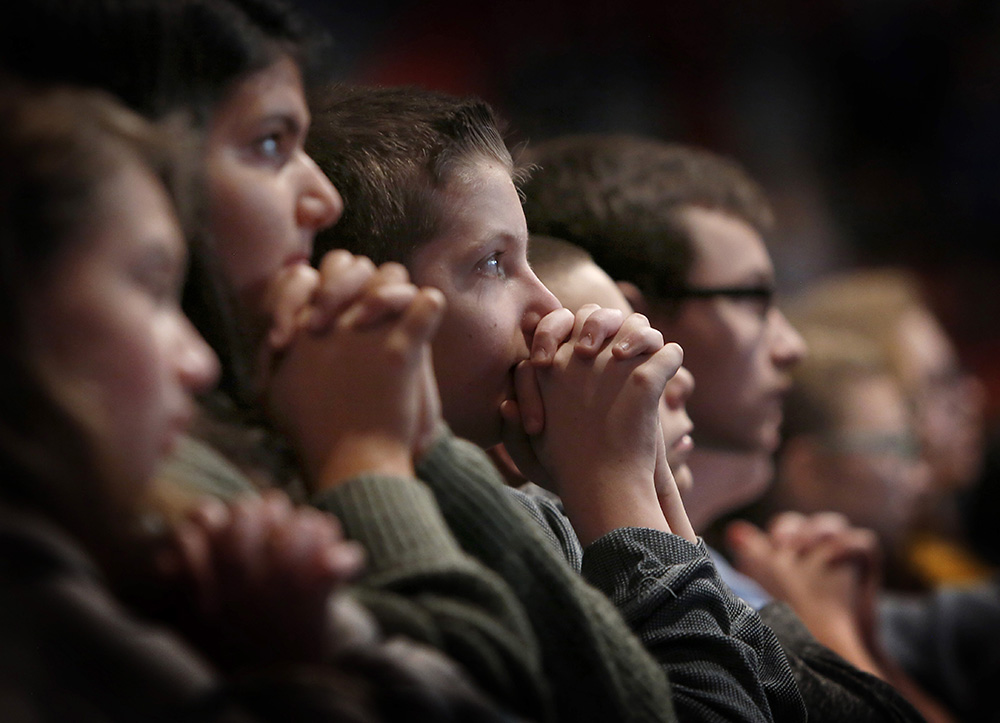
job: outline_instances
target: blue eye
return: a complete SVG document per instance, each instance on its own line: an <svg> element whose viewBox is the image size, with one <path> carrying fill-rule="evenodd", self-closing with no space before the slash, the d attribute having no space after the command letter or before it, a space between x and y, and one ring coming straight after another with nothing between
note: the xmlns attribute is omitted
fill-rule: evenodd
<svg viewBox="0 0 1000 723"><path fill-rule="evenodd" d="M290 144L284 134L279 132L273 132L259 136L253 141L252 148L253 154L260 160L269 163L279 165L283 164L289 155Z"/></svg>
<svg viewBox="0 0 1000 723"><path fill-rule="evenodd" d="M269 156L276 156L279 150L279 142L277 136L272 135L261 140L259 146L262 153Z"/></svg>
<svg viewBox="0 0 1000 723"><path fill-rule="evenodd" d="M501 278L505 278L505 272L501 264L502 252L496 252L485 258L479 265L480 270L487 275Z"/></svg>

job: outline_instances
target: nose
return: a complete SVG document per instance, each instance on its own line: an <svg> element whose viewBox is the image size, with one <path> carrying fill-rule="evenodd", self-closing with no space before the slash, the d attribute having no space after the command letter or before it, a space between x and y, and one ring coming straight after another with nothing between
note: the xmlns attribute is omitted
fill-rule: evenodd
<svg viewBox="0 0 1000 723"><path fill-rule="evenodd" d="M664 399L669 408L673 410L677 410L685 407L693 392L695 387L694 377L686 367L681 366L676 373L667 383L664 390Z"/></svg>
<svg viewBox="0 0 1000 723"><path fill-rule="evenodd" d="M526 339L530 340L539 321L550 312L563 307L556 297L538 278L530 269L525 294L526 298L525 311L522 317L522 327Z"/></svg>
<svg viewBox="0 0 1000 723"><path fill-rule="evenodd" d="M192 394L208 391L217 383L220 375L220 362L215 352L185 316L180 327L176 360L176 371L183 387Z"/></svg>
<svg viewBox="0 0 1000 723"><path fill-rule="evenodd" d="M297 205L297 221L302 227L318 231L333 225L338 221L343 212L344 205L342 197L332 183L306 152L299 150L302 167L302 184Z"/></svg>
<svg viewBox="0 0 1000 723"><path fill-rule="evenodd" d="M771 309L770 323L771 327L771 358L776 367L783 369L790 369L798 364L807 354L807 345L804 339L789 321L780 309L775 307Z"/></svg>

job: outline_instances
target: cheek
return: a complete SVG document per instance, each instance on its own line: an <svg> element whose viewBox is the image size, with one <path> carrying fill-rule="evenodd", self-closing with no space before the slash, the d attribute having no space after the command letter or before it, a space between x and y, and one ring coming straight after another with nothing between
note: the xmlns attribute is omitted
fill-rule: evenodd
<svg viewBox="0 0 1000 723"><path fill-rule="evenodd" d="M719 358L726 367L723 371L731 380L732 385L742 396L757 397L767 382L768 371L770 364L766 342L761 336L746 335L734 335L727 340L727 349L719 354Z"/></svg>
<svg viewBox="0 0 1000 723"><path fill-rule="evenodd" d="M121 410L119 425L129 426L131 417L135 421L155 417L163 412L166 378L166 365L162 342L155 333L147 328L136 327L135 332L127 338L119 338L114 363L105 366L103 385L107 396L113 403L112 413Z"/></svg>
<svg viewBox="0 0 1000 723"><path fill-rule="evenodd" d="M679 328L676 339L685 350L685 365L691 372L697 381L694 397L706 396L703 392L704 388L725 384L745 363L741 357L739 340L732 328L716 315L705 314L694 318Z"/></svg>
<svg viewBox="0 0 1000 723"><path fill-rule="evenodd" d="M211 196L210 228L222 271L228 281L240 292L253 284L270 278L280 267L286 256L293 252L294 242L286 228L284 201L279 189L269 189L251 179L224 178L214 182Z"/></svg>
<svg viewBox="0 0 1000 723"><path fill-rule="evenodd" d="M147 322L146 327L139 326L93 329L89 347L80 349L80 355L68 373L77 380L77 389L87 396L82 400L84 413L98 432L98 436L127 479L138 483L147 480L161 453L167 408L165 364L155 334L151 333Z"/></svg>
<svg viewBox="0 0 1000 723"><path fill-rule="evenodd" d="M502 315L488 314L489 308L483 304L471 303L463 299L450 301L445 318L433 342L434 355L451 361L455 366L480 368L499 367L508 368L519 359L511 343L512 335L510 328L503 326L507 321Z"/></svg>

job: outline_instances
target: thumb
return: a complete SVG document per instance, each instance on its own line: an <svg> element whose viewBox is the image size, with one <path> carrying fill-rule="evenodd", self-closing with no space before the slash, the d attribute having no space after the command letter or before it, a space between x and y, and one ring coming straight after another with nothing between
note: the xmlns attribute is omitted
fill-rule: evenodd
<svg viewBox="0 0 1000 723"><path fill-rule="evenodd" d="M265 296L264 307L271 315L271 325L268 336L268 342L272 351L281 351L288 345L298 329L312 297L319 283L319 276L316 270L303 264L296 264L283 269L269 286Z"/></svg>
<svg viewBox="0 0 1000 723"><path fill-rule="evenodd" d="M516 366L514 378L516 399L525 433L529 435L539 435L545 427L545 410L536 370L530 363L522 361Z"/></svg>
<svg viewBox="0 0 1000 723"><path fill-rule="evenodd" d="M658 397L661 396L667 383L677 372L683 364L684 353L682 348L675 341L666 344L652 355L646 363L656 370L655 385L660 391Z"/></svg>
<svg viewBox="0 0 1000 723"><path fill-rule="evenodd" d="M735 520L728 525L725 530L725 538L727 546L732 554L734 563L737 568L749 574L757 568L759 564L773 556L774 550L769 537L756 526L749 522L742 520Z"/></svg>

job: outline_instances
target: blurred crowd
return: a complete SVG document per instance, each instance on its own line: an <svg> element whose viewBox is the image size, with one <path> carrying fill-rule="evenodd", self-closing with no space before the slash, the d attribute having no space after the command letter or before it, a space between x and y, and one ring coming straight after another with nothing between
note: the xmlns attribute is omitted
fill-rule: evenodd
<svg viewBox="0 0 1000 723"><path fill-rule="evenodd" d="M1000 231L996 8L986 3L824 3L504 4L372 2L357 8L304 0L33 0L12 5L0 33L0 718L19 721L998 721L991 685L1000 680L1000 462L996 231Z"/></svg>

